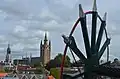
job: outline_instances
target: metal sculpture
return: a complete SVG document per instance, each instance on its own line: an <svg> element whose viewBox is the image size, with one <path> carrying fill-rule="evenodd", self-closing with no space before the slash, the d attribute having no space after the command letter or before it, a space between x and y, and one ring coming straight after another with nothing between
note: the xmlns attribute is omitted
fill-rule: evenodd
<svg viewBox="0 0 120 79"><path fill-rule="evenodd" d="M120 73L120 69L116 68L112 68L112 67L106 65L106 63L101 65L99 62L99 61L105 50L106 49L108 49L108 55L109 53L109 49L110 39L107 35L107 31L105 25L106 27L106 12L104 15L103 19L100 17L97 11L96 0L94 0L93 9L92 11L87 11L89 12L84 13L82 8L80 4L79 7L79 17L75 24L74 25L70 34L68 37L64 35L62 35L63 38L66 45L65 47L63 59L61 60L63 60L61 66L61 72L60 79L63 79L62 75L63 71L64 62L66 54L67 48L69 47L79 58L85 65L84 68L84 73L82 73L78 75L77 74L75 78L79 77L80 76L84 75L84 79L97 79L97 75L102 75L116 77L120 77L119 75ZM83 52L79 50L76 44L74 37L72 35L75 29L79 22L80 22L83 36L86 52L87 58L81 53ZM90 42L89 40L87 28L86 17L88 14L92 14L92 23L91 40L91 44L90 46ZM96 34L97 20L98 18L101 22L100 28L99 30L98 37L96 37L97 33ZM105 32L106 38L106 40L101 48L100 49L101 43L101 41L103 37L103 32ZM107 61L109 60L109 56L107 56Z"/></svg>

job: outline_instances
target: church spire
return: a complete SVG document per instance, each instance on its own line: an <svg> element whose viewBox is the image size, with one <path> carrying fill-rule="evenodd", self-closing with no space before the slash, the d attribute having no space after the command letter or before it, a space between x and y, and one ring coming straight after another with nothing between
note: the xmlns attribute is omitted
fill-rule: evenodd
<svg viewBox="0 0 120 79"><path fill-rule="evenodd" d="M44 44L46 44L48 40L47 37L47 33L45 33L44 42Z"/></svg>
<svg viewBox="0 0 120 79"><path fill-rule="evenodd" d="M41 41L41 46L42 44L42 39Z"/></svg>
<svg viewBox="0 0 120 79"><path fill-rule="evenodd" d="M10 44L8 44L8 49L10 46Z"/></svg>
<svg viewBox="0 0 120 79"><path fill-rule="evenodd" d="M45 33L45 37L44 40L47 41L47 33Z"/></svg>
<svg viewBox="0 0 120 79"><path fill-rule="evenodd" d="M32 53L30 53L29 62L29 64L31 64L32 58Z"/></svg>
<svg viewBox="0 0 120 79"><path fill-rule="evenodd" d="M8 54L10 54L11 53L10 44L8 44L7 53Z"/></svg>

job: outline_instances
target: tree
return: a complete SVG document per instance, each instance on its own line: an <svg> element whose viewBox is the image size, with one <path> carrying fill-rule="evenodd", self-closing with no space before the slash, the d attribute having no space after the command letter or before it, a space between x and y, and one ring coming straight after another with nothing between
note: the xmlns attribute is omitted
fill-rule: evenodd
<svg viewBox="0 0 120 79"><path fill-rule="evenodd" d="M5 71L5 69L4 68L0 68L0 73L4 73Z"/></svg>
<svg viewBox="0 0 120 79"><path fill-rule="evenodd" d="M56 66L56 62L54 60L50 60L46 65L45 68L48 70L52 69L50 68L55 68Z"/></svg>
<svg viewBox="0 0 120 79"><path fill-rule="evenodd" d="M47 63L45 68L49 70L50 70L50 68L60 67L62 62L62 57L63 55L59 53L53 60L51 60ZM66 55L65 62L64 66L66 67L70 67L71 65L70 59L68 55L67 57Z"/></svg>
<svg viewBox="0 0 120 79"><path fill-rule="evenodd" d="M58 62L57 63L56 66L59 67L61 66L62 60L63 55L59 53L54 59L54 61ZM64 66L66 67L70 67L71 64L69 56L66 56L65 58L65 62Z"/></svg>

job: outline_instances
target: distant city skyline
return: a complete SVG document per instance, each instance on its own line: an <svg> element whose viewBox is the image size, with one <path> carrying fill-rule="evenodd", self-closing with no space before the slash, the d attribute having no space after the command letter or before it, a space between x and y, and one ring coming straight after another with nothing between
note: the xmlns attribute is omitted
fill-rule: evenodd
<svg viewBox="0 0 120 79"><path fill-rule="evenodd" d="M52 44L52 48L51 53L52 53L51 58L53 58L59 53L63 53L64 47L65 46L62 38L61 35L64 34L68 35L72 27L78 16L78 4L82 4L84 11L92 10L92 4L93 0L1 0L0 3L0 60L4 60L5 59L6 51L8 43L10 44L11 50L12 58L21 58L22 56L26 56L26 52L29 56L31 52L34 57L39 55L39 51L40 41L44 39L44 33L47 32L49 36L48 38L50 39ZM115 57L119 59L120 55L119 56L119 52L120 43L119 45L120 33L120 27L119 29L120 21L119 15L120 13L120 8L118 8L118 5L120 5L120 1L116 0L112 1L106 0L97 0L97 5L98 11L102 17L106 11L107 13L107 29L110 37L112 38L110 46L110 58L112 61ZM79 48L85 52L83 43L81 32L79 26L74 34ZM90 32L90 26L88 26L89 30ZM68 52L69 56L71 56L70 52L69 54ZM90 19L90 17L87 18Z"/></svg>

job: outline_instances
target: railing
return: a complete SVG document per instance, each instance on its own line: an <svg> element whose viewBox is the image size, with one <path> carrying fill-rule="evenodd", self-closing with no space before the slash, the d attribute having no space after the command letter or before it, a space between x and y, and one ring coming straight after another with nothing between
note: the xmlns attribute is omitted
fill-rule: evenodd
<svg viewBox="0 0 120 79"><path fill-rule="evenodd" d="M10 78L8 77L15 79L44 79L43 76L43 74L10 74L8 75L4 78L2 79ZM0 79L1 79L1 78L0 77Z"/></svg>

